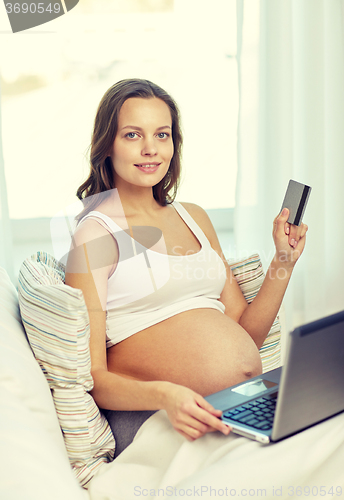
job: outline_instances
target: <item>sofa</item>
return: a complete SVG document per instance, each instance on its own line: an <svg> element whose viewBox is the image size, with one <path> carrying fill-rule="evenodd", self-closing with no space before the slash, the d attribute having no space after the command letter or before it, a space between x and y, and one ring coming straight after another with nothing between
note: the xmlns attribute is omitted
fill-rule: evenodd
<svg viewBox="0 0 344 500"><path fill-rule="evenodd" d="M97 466L107 465L113 458L112 448L116 447L103 416L95 410L88 392L92 387L88 346L87 312L84 307L77 314L77 357L70 356L74 364L82 364L86 372L78 372L73 383L55 370L56 360L46 359L47 352L53 349L50 343L42 344L39 336L45 335L45 308L56 308L54 292L67 298L67 310L74 300L84 306L81 291L71 289L63 284L63 265L44 252L38 252L23 263L19 280L19 292L21 299L21 312L18 303L18 293L4 269L0 269L0 403L1 461L0 498L6 500L87 500L90 496L89 485L102 468ZM60 391L72 395L67 404L74 404L79 395L72 392L79 383L82 387L81 398L86 398L89 426L87 430L91 435L92 446L88 451L88 462L83 461L82 453L78 447L83 437L75 438L77 416L66 415ZM252 301L264 277L259 257L255 255L240 263L231 263L232 269L248 301ZM265 371L280 365L281 331L277 318L261 353ZM62 313L59 305L56 318L52 318L53 330L49 331L49 342L56 339ZM32 304L37 308L36 325L32 319ZM60 356L62 364L69 355L69 351Z"/></svg>

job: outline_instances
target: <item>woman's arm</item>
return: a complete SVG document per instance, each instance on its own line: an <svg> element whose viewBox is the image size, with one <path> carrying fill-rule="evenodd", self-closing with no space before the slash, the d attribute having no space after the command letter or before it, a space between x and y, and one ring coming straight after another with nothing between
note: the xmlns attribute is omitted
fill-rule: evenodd
<svg viewBox="0 0 344 500"><path fill-rule="evenodd" d="M285 209L274 219L273 232L273 237L276 249L275 255L268 269L263 283L257 295L250 305L245 310L240 318L239 323L251 336L260 349L278 313L280 307L293 270L296 263L304 249L306 237L306 233L308 229L307 225L303 224L299 227L288 223L289 210Z"/></svg>
<svg viewBox="0 0 344 500"><path fill-rule="evenodd" d="M232 272L222 252L216 233L206 212L197 205L186 203L183 204L209 239L212 247L222 258L226 268L227 274L226 283L220 297L221 302L226 306L225 313L241 325L250 335L259 349L262 345L277 315L295 264L302 253L305 245L306 233L308 228L304 223L299 227L287 223L289 211L282 212L274 219L273 234L276 250L275 255L269 267L262 285L255 299L248 305Z"/></svg>
<svg viewBox="0 0 344 500"><path fill-rule="evenodd" d="M221 415L221 410L216 410L201 396L186 387L162 381L142 381L109 372L107 368L106 347L106 305L108 277L113 271L118 259L118 251L116 242L102 226L93 220L87 220L79 227L74 236L73 243L73 248L70 252L67 264L65 280L66 284L82 290L89 316L90 324L90 340L91 372L94 383L91 393L97 405L105 409L118 410L154 410L165 409L175 429L189 440L193 440L210 431L216 429L227 435L230 429L217 418Z"/></svg>

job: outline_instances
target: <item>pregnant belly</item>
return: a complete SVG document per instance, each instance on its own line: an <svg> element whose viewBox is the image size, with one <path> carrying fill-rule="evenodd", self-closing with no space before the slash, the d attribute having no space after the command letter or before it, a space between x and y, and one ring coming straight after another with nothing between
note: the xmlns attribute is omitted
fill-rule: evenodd
<svg viewBox="0 0 344 500"><path fill-rule="evenodd" d="M240 382L261 373L262 366L257 346L247 332L231 318L214 309L194 309L176 315L137 333L108 349L107 354L108 367L109 371L140 380L164 380L180 384L189 387L204 396Z"/></svg>

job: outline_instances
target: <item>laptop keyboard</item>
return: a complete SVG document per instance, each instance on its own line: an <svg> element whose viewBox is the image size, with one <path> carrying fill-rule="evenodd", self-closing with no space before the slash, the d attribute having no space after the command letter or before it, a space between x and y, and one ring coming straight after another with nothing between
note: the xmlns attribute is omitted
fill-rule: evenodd
<svg viewBox="0 0 344 500"><path fill-rule="evenodd" d="M268 397L263 397L240 406L224 412L223 415L226 419L237 422L243 423L259 430L269 430L272 428L276 403L277 401L277 396L272 397L266 396Z"/></svg>

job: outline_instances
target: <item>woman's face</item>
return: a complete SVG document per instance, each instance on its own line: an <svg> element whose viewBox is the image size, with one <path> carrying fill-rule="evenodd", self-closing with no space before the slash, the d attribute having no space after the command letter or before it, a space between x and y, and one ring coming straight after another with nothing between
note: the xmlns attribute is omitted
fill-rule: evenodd
<svg viewBox="0 0 344 500"><path fill-rule="evenodd" d="M111 156L115 172L115 184L118 189L123 184L128 184L144 187L152 187L157 184L163 179L167 172L174 152L172 136L172 121L169 108L165 102L158 98L129 98L123 104L118 117L118 131L114 142Z"/></svg>

